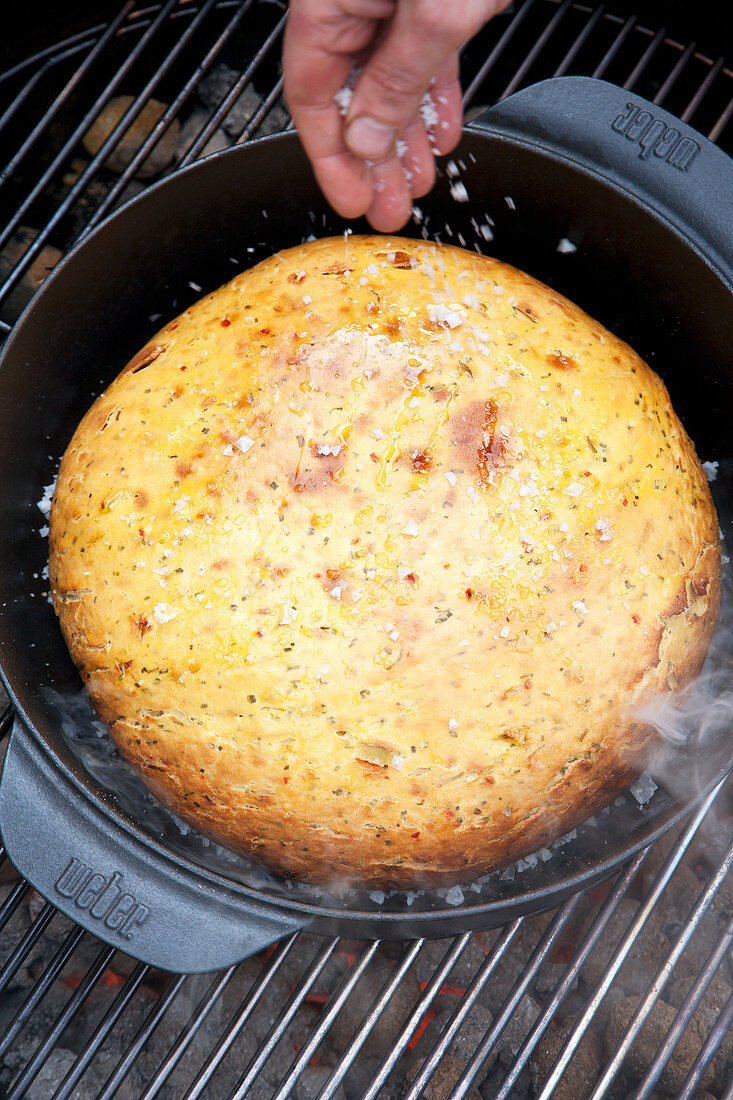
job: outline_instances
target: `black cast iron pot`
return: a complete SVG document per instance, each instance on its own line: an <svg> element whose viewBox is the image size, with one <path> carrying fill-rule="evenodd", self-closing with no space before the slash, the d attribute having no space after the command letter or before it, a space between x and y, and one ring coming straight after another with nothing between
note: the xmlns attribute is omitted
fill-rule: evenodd
<svg viewBox="0 0 733 1100"><path fill-rule="evenodd" d="M89 717L88 728L74 738L60 700L79 697L80 681L65 648L41 578L48 558L37 504L78 421L95 397L163 322L252 262L309 237L342 232L346 226L325 206L295 134L271 137L204 159L151 187L108 219L63 260L24 314L4 350L0 371L0 489L0 665L16 714L0 787L0 827L9 857L37 890L80 924L128 953L172 971L206 971L229 965L300 927L360 937L444 936L496 924L557 904L576 890L601 880L683 816L694 801L720 781L733 762L733 749L724 729L706 730L675 751L653 797L642 805L630 796L536 859L455 892L331 893L267 877L182 830L147 798ZM455 202L446 172L405 231L476 247L525 269L570 297L626 340L662 375L702 460L720 461L717 501L722 527L729 525L724 478L733 454L729 413L733 407L733 221L733 161L672 115L621 89L589 78L564 77L534 85L493 107L467 129L453 157L469 201Z"/></svg>

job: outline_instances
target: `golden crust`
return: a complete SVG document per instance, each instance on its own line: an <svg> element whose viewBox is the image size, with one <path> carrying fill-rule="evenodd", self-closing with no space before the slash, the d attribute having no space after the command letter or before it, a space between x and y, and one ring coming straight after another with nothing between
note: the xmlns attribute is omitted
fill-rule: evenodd
<svg viewBox="0 0 733 1100"><path fill-rule="evenodd" d="M688 682L702 667L720 602L718 525L705 477L661 381L630 348L554 291L507 265L460 249L395 238L352 237L315 241L276 255L191 307L145 346L86 414L62 460L51 516L51 578L54 603L70 650L117 745L158 797L203 832L304 880L350 875L382 885L465 880L525 855L614 798L640 766L651 731L633 718L639 701Z"/></svg>

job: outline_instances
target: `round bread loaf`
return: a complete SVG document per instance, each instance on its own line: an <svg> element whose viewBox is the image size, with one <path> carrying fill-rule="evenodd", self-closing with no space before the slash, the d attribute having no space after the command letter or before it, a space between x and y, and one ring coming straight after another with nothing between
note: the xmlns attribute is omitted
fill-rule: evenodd
<svg viewBox="0 0 733 1100"><path fill-rule="evenodd" d="M52 595L66 641L113 740L157 797L195 828L284 872L310 881L349 875L381 886L464 881L538 848L614 798L639 768L653 732L634 716L641 701L683 685L699 673L719 606L719 530L706 479L661 381L629 347L557 293L510 266L457 248L399 238L353 237L318 240L274 255L183 312L141 350L85 415L62 461L50 521Z"/></svg>

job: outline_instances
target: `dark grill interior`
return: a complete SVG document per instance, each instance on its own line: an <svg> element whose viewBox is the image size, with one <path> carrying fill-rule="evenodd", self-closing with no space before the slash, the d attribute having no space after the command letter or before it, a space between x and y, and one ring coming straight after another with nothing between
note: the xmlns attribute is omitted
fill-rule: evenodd
<svg viewBox="0 0 733 1100"><path fill-rule="evenodd" d="M715 789L685 821L608 883L572 897L554 912L523 918L492 932L404 943L353 942L301 933L222 973L180 977L137 963L71 923L18 877L0 849L0 1098L241 1098L449 1098L688 1098L733 1100L733 875L733 789L728 781ZM8 333L49 269L84 233L151 180L214 149L288 127L278 71L284 6L261 0L170 0L136 7L132 2L93 17L6 62L0 74L0 130L5 164L0 170L0 336ZM725 59L625 13L566 0L526 0L495 19L463 51L466 116L537 79L564 74L595 75L634 91L680 116L730 153L733 143L733 72ZM152 97L163 111L127 167L115 172L104 163L124 131ZM95 118L119 94L131 97L110 136L92 152L81 143ZM158 172L140 177L140 168L158 145ZM9 733L13 715L5 712L0 745Z"/></svg>

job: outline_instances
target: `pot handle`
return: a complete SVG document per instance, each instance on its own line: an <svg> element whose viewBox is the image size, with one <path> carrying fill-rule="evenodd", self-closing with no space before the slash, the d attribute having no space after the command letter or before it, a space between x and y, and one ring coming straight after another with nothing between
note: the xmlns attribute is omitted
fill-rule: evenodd
<svg viewBox="0 0 733 1100"><path fill-rule="evenodd" d="M733 278L733 160L708 139L670 113L630 91L592 77L565 76L544 80L511 95L483 112L470 127L506 138L514 136L543 150L547 155L577 162L578 166L629 192L679 228L708 259L714 261L729 279Z"/></svg>
<svg viewBox="0 0 733 1100"><path fill-rule="evenodd" d="M249 898L219 883L209 883L205 875L193 877L168 856L121 827L115 827L104 811L72 786L66 776L48 756L23 723L16 716L0 780L0 823L3 842L11 862L30 884L69 918L111 945L155 967L182 973L207 972L235 964L310 923L307 916Z"/></svg>

